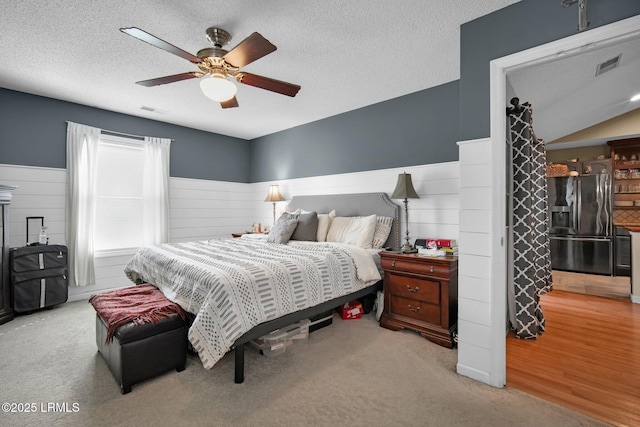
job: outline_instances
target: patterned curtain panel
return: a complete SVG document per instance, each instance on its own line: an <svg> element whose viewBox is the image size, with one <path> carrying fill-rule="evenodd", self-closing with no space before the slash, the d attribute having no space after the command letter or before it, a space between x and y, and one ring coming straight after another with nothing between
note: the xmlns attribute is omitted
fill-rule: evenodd
<svg viewBox="0 0 640 427"><path fill-rule="evenodd" d="M548 208L546 180L546 155L544 142L536 137L532 127L532 110L530 104L525 103L519 108L514 108L509 115L510 136L512 145L513 196L513 282L508 285L513 287L508 293L511 299L509 303L511 326L518 338L530 339L535 338L544 331L544 318L540 304L539 296L550 291L552 287L550 249L548 226Z"/></svg>

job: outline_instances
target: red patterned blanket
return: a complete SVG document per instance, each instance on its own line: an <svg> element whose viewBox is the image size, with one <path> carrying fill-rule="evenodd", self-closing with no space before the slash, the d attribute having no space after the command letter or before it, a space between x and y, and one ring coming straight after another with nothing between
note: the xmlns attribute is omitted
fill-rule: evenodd
<svg viewBox="0 0 640 427"><path fill-rule="evenodd" d="M111 342L115 333L119 327L130 322L140 325L146 323L156 323L167 317L177 313L185 320L186 314L180 306L170 301L154 286L149 283L137 286L110 291L91 296L89 300L98 314L105 322L108 328L107 343Z"/></svg>

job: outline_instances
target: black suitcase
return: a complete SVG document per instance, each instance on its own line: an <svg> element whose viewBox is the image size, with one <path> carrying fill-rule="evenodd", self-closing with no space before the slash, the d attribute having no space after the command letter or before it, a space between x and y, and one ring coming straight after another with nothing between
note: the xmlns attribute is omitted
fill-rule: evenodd
<svg viewBox="0 0 640 427"><path fill-rule="evenodd" d="M12 249L10 258L13 310L18 313L27 312L50 307L66 302L68 298L67 259L67 247L63 245L36 245Z"/></svg>

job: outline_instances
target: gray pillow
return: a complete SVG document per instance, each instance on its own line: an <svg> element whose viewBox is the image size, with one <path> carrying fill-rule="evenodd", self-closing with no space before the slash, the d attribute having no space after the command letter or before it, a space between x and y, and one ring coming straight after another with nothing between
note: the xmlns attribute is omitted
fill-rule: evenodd
<svg viewBox="0 0 640 427"><path fill-rule="evenodd" d="M291 213L287 212L283 212L280 217L279 217L277 222L284 220L296 219L297 220L299 214Z"/></svg>
<svg viewBox="0 0 640 427"><path fill-rule="evenodd" d="M316 211L307 213L297 215L298 224L292 236L291 235L291 240L306 241L317 241L317 233L319 221Z"/></svg>
<svg viewBox="0 0 640 427"><path fill-rule="evenodd" d="M267 241L273 243L286 244L289 240L295 229L298 223L297 219L292 219L280 218L276 223L270 232Z"/></svg>

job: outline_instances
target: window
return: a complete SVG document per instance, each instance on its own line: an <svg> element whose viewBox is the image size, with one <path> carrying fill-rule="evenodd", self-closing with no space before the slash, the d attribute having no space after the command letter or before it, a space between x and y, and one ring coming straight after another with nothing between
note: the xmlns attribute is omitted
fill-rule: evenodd
<svg viewBox="0 0 640 427"><path fill-rule="evenodd" d="M99 128L68 122L67 131L67 207L66 212L67 244L69 251L69 280L72 285L79 286L96 284L94 259L97 250L102 255L113 255L130 252L140 246L166 243L169 238L169 189L170 139L146 136L142 139L119 136L113 136L113 132L103 131Z"/></svg>
<svg viewBox="0 0 640 427"><path fill-rule="evenodd" d="M94 234L94 248L97 254L110 254L116 251L143 247L143 185L144 141L124 137L101 134L99 141L97 153L97 162Z"/></svg>

